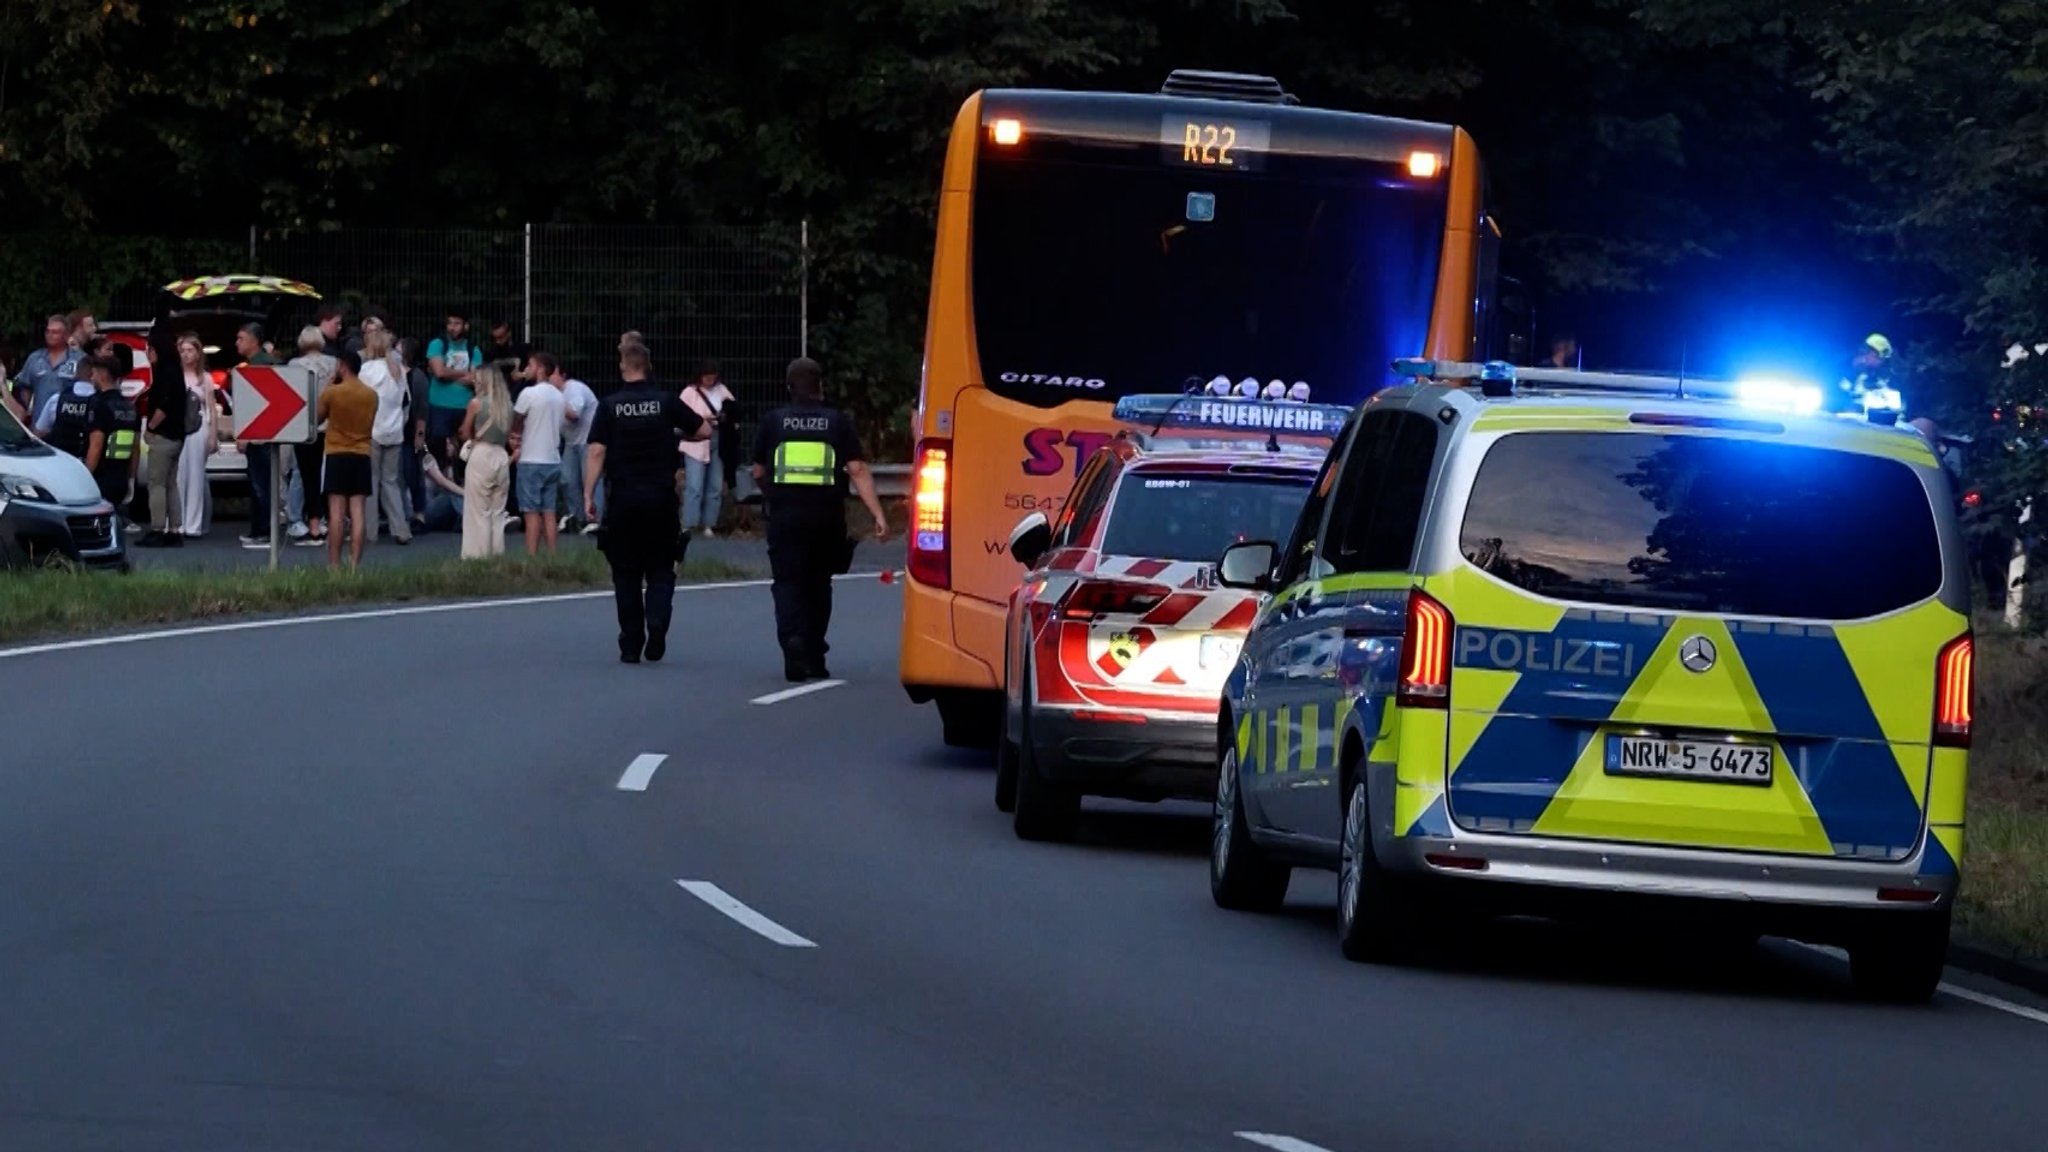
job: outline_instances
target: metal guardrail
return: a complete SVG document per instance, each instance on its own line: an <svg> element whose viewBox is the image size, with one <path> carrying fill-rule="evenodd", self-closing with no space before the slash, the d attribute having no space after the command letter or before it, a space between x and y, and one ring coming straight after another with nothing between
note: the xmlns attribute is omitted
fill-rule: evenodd
<svg viewBox="0 0 2048 1152"><path fill-rule="evenodd" d="M906 498L910 493L912 469L911 464L874 464L869 468L875 483L877 495L881 498Z"/></svg>

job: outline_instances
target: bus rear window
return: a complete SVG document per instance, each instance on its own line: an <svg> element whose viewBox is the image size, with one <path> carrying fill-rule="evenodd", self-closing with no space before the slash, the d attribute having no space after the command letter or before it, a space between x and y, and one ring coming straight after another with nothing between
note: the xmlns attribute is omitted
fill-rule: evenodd
<svg viewBox="0 0 2048 1152"><path fill-rule="evenodd" d="M1944 576L1937 527L1925 488L1911 467L1901 462L1826 449L1682 434L1525 432L1504 436L1488 451L1475 480L1462 530L1461 549L1469 563L1529 592L1556 599L1622 607L1819 620L1862 619L1920 603L1938 593Z"/></svg>
<svg viewBox="0 0 2048 1152"><path fill-rule="evenodd" d="M1314 478L1305 472L1297 479L1267 475L1251 477L1212 473L1186 474L1143 470L1127 474L1117 490L1101 548L1103 554L1164 560L1208 562L1216 560L1226 548L1241 541L1276 541L1288 538Z"/></svg>
<svg viewBox="0 0 2048 1152"><path fill-rule="evenodd" d="M1445 219L1445 181L1410 182L1398 165L1363 160L1294 158L1260 173L1221 173L1135 161L985 155L978 168L973 217L973 318L986 385L1007 398L1042 407L1149 392L1178 392L1190 378L1306 382L1319 402L1352 404L1385 384L1392 359L1419 353L1427 334Z"/></svg>

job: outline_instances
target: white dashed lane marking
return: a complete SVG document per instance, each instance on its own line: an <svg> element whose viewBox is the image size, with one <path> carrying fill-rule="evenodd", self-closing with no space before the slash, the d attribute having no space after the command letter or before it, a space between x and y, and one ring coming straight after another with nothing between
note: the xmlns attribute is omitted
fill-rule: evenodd
<svg viewBox="0 0 2048 1152"><path fill-rule="evenodd" d="M817 692L842 686L845 682L836 678L812 682L755 698L750 702L755 705L771 705Z"/></svg>
<svg viewBox="0 0 2048 1152"><path fill-rule="evenodd" d="M1290 1136L1252 1132L1238 1132L1233 1134L1238 1138L1278 1152L1330 1152L1329 1149Z"/></svg>
<svg viewBox="0 0 2048 1152"><path fill-rule="evenodd" d="M816 948L815 943L793 932L749 907L711 882L698 880L676 880L678 885L711 907L748 929L778 945L795 948Z"/></svg>
<svg viewBox="0 0 2048 1152"><path fill-rule="evenodd" d="M640 792L646 791L655 772L667 759L666 754L642 753L634 759L620 778L617 785L618 790Z"/></svg>

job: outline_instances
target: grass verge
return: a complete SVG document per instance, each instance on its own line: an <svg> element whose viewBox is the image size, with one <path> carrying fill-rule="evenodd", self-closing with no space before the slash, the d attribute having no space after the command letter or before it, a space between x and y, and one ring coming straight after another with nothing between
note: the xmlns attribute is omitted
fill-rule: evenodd
<svg viewBox="0 0 2048 1152"><path fill-rule="evenodd" d="M310 568L281 571L145 571L123 576L52 570L0 576L0 644L116 628L256 615L285 615L321 607L546 594L609 587L608 568L600 552L580 549L547 558L516 556L474 561L455 560L367 567L355 573ZM685 582L748 578L753 574L716 561L692 561L684 567Z"/></svg>
<svg viewBox="0 0 2048 1152"><path fill-rule="evenodd" d="M2013 635L1996 622L1978 622L1976 735L1972 755L1962 898L1958 907L1960 936L1974 946L2013 959L2048 965L2048 640Z"/></svg>

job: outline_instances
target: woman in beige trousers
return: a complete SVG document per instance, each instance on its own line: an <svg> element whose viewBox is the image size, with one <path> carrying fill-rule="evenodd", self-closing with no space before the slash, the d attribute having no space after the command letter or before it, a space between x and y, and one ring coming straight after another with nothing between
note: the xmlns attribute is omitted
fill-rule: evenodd
<svg viewBox="0 0 2048 1152"><path fill-rule="evenodd" d="M511 405L507 383L500 369L488 365L471 374L475 397L470 401L458 435L463 444L466 461L461 555L465 560L504 554L504 512L508 496L510 460L507 449L511 426Z"/></svg>

